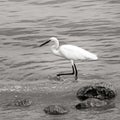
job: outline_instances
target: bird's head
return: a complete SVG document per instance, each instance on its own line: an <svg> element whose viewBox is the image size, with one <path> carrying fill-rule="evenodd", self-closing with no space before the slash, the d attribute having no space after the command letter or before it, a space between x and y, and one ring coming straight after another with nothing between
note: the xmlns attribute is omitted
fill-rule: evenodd
<svg viewBox="0 0 120 120"><path fill-rule="evenodd" d="M58 41L56 37L51 37L51 38L40 45L40 47L41 47L46 44L50 42L51 41L57 42Z"/></svg>
<svg viewBox="0 0 120 120"><path fill-rule="evenodd" d="M56 37L52 37L48 40L55 41L57 41L57 38Z"/></svg>

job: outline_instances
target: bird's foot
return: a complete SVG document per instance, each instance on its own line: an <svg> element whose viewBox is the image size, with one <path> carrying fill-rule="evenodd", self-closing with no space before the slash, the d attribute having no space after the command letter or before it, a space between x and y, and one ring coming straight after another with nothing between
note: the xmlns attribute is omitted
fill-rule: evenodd
<svg viewBox="0 0 120 120"><path fill-rule="evenodd" d="M58 73L56 76L56 79L59 81L63 81L62 75L61 77Z"/></svg>
<svg viewBox="0 0 120 120"><path fill-rule="evenodd" d="M74 83L77 83L79 81L77 80L73 80Z"/></svg>
<svg viewBox="0 0 120 120"><path fill-rule="evenodd" d="M50 76L49 74L48 78L49 80L62 81L63 81L63 78L60 76L54 75L56 76Z"/></svg>
<svg viewBox="0 0 120 120"><path fill-rule="evenodd" d="M78 77L75 77L75 82L78 81Z"/></svg>

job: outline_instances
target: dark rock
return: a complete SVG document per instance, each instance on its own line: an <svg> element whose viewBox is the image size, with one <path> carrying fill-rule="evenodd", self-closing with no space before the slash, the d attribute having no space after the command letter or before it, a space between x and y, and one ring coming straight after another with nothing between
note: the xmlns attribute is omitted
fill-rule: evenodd
<svg viewBox="0 0 120 120"><path fill-rule="evenodd" d="M97 99L105 100L104 99L110 100L116 97L117 92L116 91L111 84L106 83L102 82L101 83L97 83L96 82L95 87L97 90L98 94Z"/></svg>
<svg viewBox="0 0 120 120"><path fill-rule="evenodd" d="M83 101L89 98L94 98L102 100L110 100L116 97L116 90L109 84L102 82L101 83L97 83L93 85L86 86L81 88L77 91L77 98L82 101Z"/></svg>
<svg viewBox="0 0 120 120"><path fill-rule="evenodd" d="M58 115L67 114L69 112L67 108L63 106L59 105L51 105L45 108L44 109L45 113L52 115Z"/></svg>
<svg viewBox="0 0 120 120"><path fill-rule="evenodd" d="M91 108L96 108L105 107L105 106L110 104L110 103L106 101L93 98L90 98L88 99L84 101L83 101L75 106L77 110L78 109L82 109Z"/></svg>

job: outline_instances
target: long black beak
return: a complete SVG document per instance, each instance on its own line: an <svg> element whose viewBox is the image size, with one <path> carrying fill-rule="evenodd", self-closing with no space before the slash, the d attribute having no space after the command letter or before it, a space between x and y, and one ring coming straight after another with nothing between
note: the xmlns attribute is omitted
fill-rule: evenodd
<svg viewBox="0 0 120 120"><path fill-rule="evenodd" d="M52 40L49 40L45 42L40 45L39 47L41 47L46 44L50 42Z"/></svg>

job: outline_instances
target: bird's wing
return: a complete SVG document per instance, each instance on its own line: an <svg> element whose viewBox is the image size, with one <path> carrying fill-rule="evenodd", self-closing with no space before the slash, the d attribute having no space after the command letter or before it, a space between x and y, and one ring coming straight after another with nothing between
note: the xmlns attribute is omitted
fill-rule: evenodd
<svg viewBox="0 0 120 120"><path fill-rule="evenodd" d="M96 60L97 58L98 57L94 54L89 52L88 51L76 46L72 45L62 45L59 49L60 53L66 58L68 59L75 60L81 59L82 60L89 59Z"/></svg>

